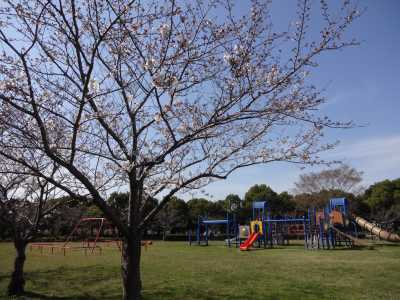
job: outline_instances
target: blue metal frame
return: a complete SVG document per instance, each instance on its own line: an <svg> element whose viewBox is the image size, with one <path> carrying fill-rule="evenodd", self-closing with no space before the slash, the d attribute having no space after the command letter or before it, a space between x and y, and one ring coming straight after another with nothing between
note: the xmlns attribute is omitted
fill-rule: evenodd
<svg viewBox="0 0 400 300"><path fill-rule="evenodd" d="M265 249L268 244L271 248L273 245L273 240L274 238L272 230L273 225L282 224L304 224L304 237L305 245L307 244L307 240L309 237L309 230L307 229L307 225L310 220L310 216L306 217L306 215L301 218L295 217L290 217L286 216L283 218L272 218L269 211L268 206L268 201L254 201L252 208L253 216L253 220L259 220L263 222L263 229L264 235L262 240L258 240L260 245L261 241Z"/></svg>
<svg viewBox="0 0 400 300"><path fill-rule="evenodd" d="M202 241L207 247L209 244L209 225L226 225L226 234L228 241L228 247L231 247L231 243L230 239L231 235L231 231L233 231L233 235L236 235L237 230L236 225L236 220L234 215L231 216L228 211L225 219L208 219L207 215L204 217L198 216L198 220L196 230L196 241L197 245L201 245ZM202 238L201 232L202 226L205 226L205 230L204 241ZM189 238L189 244L192 244L191 238Z"/></svg>
<svg viewBox="0 0 400 300"><path fill-rule="evenodd" d="M328 209L329 209L329 213L333 211L334 210L338 210L344 214L347 215L349 210L349 204L347 199L345 198L332 198L331 200L330 198Z"/></svg>
<svg viewBox="0 0 400 300"><path fill-rule="evenodd" d="M259 238L258 243L260 248L262 244L265 249L268 244L272 247L274 238L272 228L278 226L278 224L303 224L304 230L304 241L305 249L312 248L333 249L343 241L331 227L325 228L323 223L330 220L330 213L335 210L342 212L344 216L349 217L349 201L345 198L332 198L323 210L324 220L320 220L319 225L317 225L317 216L315 208L311 211L309 208L307 212L302 218L296 217L271 218L267 201L254 201L252 207L252 212L253 220L257 220L262 221L264 234ZM212 225L222 224L226 225L226 235L228 239L227 243L230 248L231 242L230 237L233 232L233 236L237 237L236 244L240 243L239 234L239 224L236 224L235 216L230 216L228 212L226 219L219 219L211 220L206 216L203 218L199 216L196 231L196 238L198 246L203 242L208 246L209 230L209 226ZM352 221L346 230L350 230L357 235L357 228ZM205 234L202 242L201 227L205 225ZM191 235L188 241L192 244ZM349 244L345 240L345 245Z"/></svg>
<svg viewBox="0 0 400 300"><path fill-rule="evenodd" d="M324 217L322 222L319 222L319 226L316 226L318 221L317 216L315 209L313 210L313 214L310 216L309 214L309 225L306 229L306 233L307 239L313 239L312 241L306 240L307 248L314 247L325 249L332 249L343 244L341 244L343 241L345 246L350 246L353 244L349 240L341 238L335 231L330 223L330 214L334 211L338 211L342 213L345 218L350 218L349 201L345 198L333 198L329 200L326 206L323 210ZM351 234L358 235L357 228L353 221L348 224L343 224L343 228L339 229ZM328 227L324 227L325 224Z"/></svg>

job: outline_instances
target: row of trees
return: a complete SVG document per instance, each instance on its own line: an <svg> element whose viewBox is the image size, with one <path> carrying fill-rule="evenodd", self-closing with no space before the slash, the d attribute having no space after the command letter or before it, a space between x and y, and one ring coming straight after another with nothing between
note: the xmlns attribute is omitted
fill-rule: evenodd
<svg viewBox="0 0 400 300"><path fill-rule="evenodd" d="M242 199L236 194L229 194L224 200L212 201L202 198L192 199L186 202L178 198L174 198L159 217L163 222L163 230L171 231L184 232L196 224L198 215L207 215L212 218L225 218L227 210L234 212L239 222L246 223L251 217L251 206L253 201L267 200L271 215L303 215L310 208L323 208L331 197L345 197L349 199L351 212L380 223L392 223L395 229L399 229L400 221L400 179L380 181L366 188L361 185L363 173L347 165L342 165L336 168L304 174L299 176L292 193L285 192L277 193L264 183L251 186Z"/></svg>
<svg viewBox="0 0 400 300"><path fill-rule="evenodd" d="M357 194L335 187L328 187L324 185L320 190L308 193L295 194L291 194L287 192L277 193L265 184L255 185L250 188L242 200L238 195L232 194L228 195L224 200L212 201L202 198L192 199L186 202L180 199L176 198L169 203L164 211L157 219L159 228L166 231L184 233L189 228L193 228L197 221L197 215L207 215L211 218L222 218L226 216L226 212L235 202L234 211L238 221L243 224L247 222L251 217L251 202L259 200L267 200L269 205L271 215L285 215L300 216L305 214L308 208L320 208L324 207L329 199L335 197L345 197L349 199L351 212L379 223L391 223L396 231L400 228L400 178L395 180L385 180L374 184L365 189L359 190ZM339 171L335 168L335 172Z"/></svg>
<svg viewBox="0 0 400 300"><path fill-rule="evenodd" d="M379 222L399 224L400 220L400 179L391 181L387 180L376 183L367 188L362 188L360 184L362 180L362 173L348 166L344 165L337 168L315 173L302 174L296 183L293 196L287 192L277 193L264 183L251 186L242 199L236 194L229 194L224 200L211 201L205 198L194 198L187 201L174 197L158 215L147 229L148 233L159 235L172 234L185 234L188 229L194 229L197 223L198 216L206 216L217 219L225 218L227 213L234 213L238 222L245 224L251 217L251 210L252 202L267 200L271 215L302 215L310 208L323 208L331 197L347 197L350 201L352 212ZM80 217L85 216L91 216L96 217L103 216L102 212L94 205L85 206L72 199L53 200L54 204L59 202L64 204L57 207L46 217L38 228L42 238L60 239L66 236ZM113 192L107 201L122 218L126 218L130 194ZM7 238L12 236L10 230L0 224L0 237ZM147 203L146 211L150 211L159 204L155 198Z"/></svg>
<svg viewBox="0 0 400 300"><path fill-rule="evenodd" d="M185 201L177 197L173 197L165 207L149 225L146 231L159 235L167 233L184 233L189 229L193 229L197 223L198 216L207 216L210 218L226 218L227 212L235 214L239 221L246 222L251 216L251 203L256 200L268 199L271 204L273 213L283 213L291 211L295 208L294 203L290 201L291 196L287 193L277 194L269 187L263 184L251 187L243 200L238 195L230 194L223 200L211 201L205 198L195 198ZM37 238L44 239L61 239L70 233L73 227L81 217L105 217L103 213L94 204L86 205L73 198L64 197L59 199L53 199L47 202L47 205L53 204L57 206L44 216L37 228ZM108 203L122 219L126 219L129 200L129 193L113 192L107 200ZM9 239L13 237L12 231L8 224L0 221L0 238ZM158 205L158 200L153 198L152 201L148 201L146 211L152 210Z"/></svg>

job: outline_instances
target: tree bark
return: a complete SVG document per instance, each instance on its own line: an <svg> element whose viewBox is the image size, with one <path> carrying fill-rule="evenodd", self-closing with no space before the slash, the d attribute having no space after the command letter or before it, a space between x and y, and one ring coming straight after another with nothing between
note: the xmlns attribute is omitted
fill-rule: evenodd
<svg viewBox="0 0 400 300"><path fill-rule="evenodd" d="M140 271L141 245L141 237L136 236L129 239L125 239L123 242L122 251L122 268L123 294L123 300L141 300L141 289L142 287Z"/></svg>
<svg viewBox="0 0 400 300"><path fill-rule="evenodd" d="M26 258L25 252L26 250L27 242L23 240L14 240L14 246L16 250L16 255L14 263L14 270L11 276L11 280L8 287L8 295L11 296L16 295L20 295L24 293L24 287L25 283L24 274L24 265Z"/></svg>

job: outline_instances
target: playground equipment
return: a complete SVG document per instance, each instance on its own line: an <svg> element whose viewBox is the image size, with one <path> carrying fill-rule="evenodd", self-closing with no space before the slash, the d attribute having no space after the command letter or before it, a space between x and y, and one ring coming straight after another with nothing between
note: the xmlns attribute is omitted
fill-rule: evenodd
<svg viewBox="0 0 400 300"><path fill-rule="evenodd" d="M252 232L249 237L245 242L240 245L240 250L244 251L249 250L250 247L257 241L261 234L262 233L256 232Z"/></svg>
<svg viewBox="0 0 400 300"><path fill-rule="evenodd" d="M354 215L355 222L363 229L364 229L370 232L374 235L381 239L393 242L400 242L400 237L398 234L387 232L389 231L384 230L377 226L360 217Z"/></svg>
<svg viewBox="0 0 400 300"><path fill-rule="evenodd" d="M101 255L104 247L116 247L121 251L122 242L119 238L117 229L104 218L95 218L81 218L76 225L65 241L60 243L55 242L53 243L32 243L29 245L30 251L39 250L41 254L54 254L61 253L65 256L68 251L83 251L85 255L90 254L97 254ZM147 247L153 243L150 241L142 241L142 245L147 251ZM108 238L103 235L107 234Z"/></svg>
<svg viewBox="0 0 400 300"><path fill-rule="evenodd" d="M240 250L245 251L256 245L258 240L258 248L262 245L266 248L268 246L288 244L290 236L294 234L298 237L303 236L305 249L329 249L339 247L352 247L355 245L364 245L364 243L357 238L358 233L356 224L351 219L348 208L348 201L344 198L335 198L330 200L326 207L322 210L318 211L314 210L309 210L307 214L302 217L278 217L271 218L269 214L267 203L266 201L253 203L253 218L250 224L250 234L246 240L240 246Z"/></svg>
<svg viewBox="0 0 400 300"><path fill-rule="evenodd" d="M358 239L358 235L357 224L362 229L366 230L377 236L381 239L394 242L400 242L400 236L396 234L388 232L358 216L350 214L348 200L345 198L332 198L323 210L314 212L308 219L306 231L306 242L305 244L307 249L328 249L342 246L347 247L353 247L354 245L365 246L367 242Z"/></svg>
<svg viewBox="0 0 400 300"><path fill-rule="evenodd" d="M257 242L258 247L262 246L265 248L268 246L288 244L289 240L289 236L294 234L299 237L299 230L302 230L303 238L305 235L305 224L307 220L305 216L301 218L293 217L279 217L271 218L269 213L267 201L257 201L253 203L253 218L250 224L250 234L245 242L240 245L240 250L245 251L249 250Z"/></svg>
<svg viewBox="0 0 400 300"><path fill-rule="evenodd" d="M209 226L214 225L226 225L226 237L225 242L228 247L235 245L242 250L248 250L256 244L257 247L264 247L288 243L288 237L293 234L297 237L301 234L300 229L302 232L302 236L305 236L305 227L306 217L298 218L287 217L271 219L269 216L267 201L255 201L252 207L252 219L248 226L241 226L236 224L235 216L228 213L226 219L222 219L212 220L207 217L198 217L196 232L196 238L194 241L190 230L188 235L189 245L195 244L200 245L208 245L210 234Z"/></svg>
<svg viewBox="0 0 400 300"><path fill-rule="evenodd" d="M349 212L349 206L347 198L332 198L323 210L315 211L315 210L310 214L306 226L305 247L308 249L329 249L339 247L352 247L355 245L361 245L365 244L357 238L358 234L357 227L354 221L351 220L351 216Z"/></svg>
<svg viewBox="0 0 400 300"><path fill-rule="evenodd" d="M265 221L267 218L267 201L261 201L259 202L253 202L252 213L252 220L250 223L250 233L248 237L244 242L240 244L240 250L245 251L249 250L254 244L258 240L258 247L264 246L264 249L267 245L267 239L268 239L267 235L268 231Z"/></svg>
<svg viewBox="0 0 400 300"><path fill-rule="evenodd" d="M304 245L305 249L333 249L339 247L367 246L366 242L358 238L358 226L369 231L381 239L394 242L400 242L400 236L382 229L360 217L350 214L349 207L349 201L345 198L331 198L324 209L318 210L310 210L302 217L270 217L267 201L257 201L253 202L252 211L252 218L248 226L236 226L227 215L227 219L221 220L212 220L204 219L199 217L197 229L197 243L199 246L202 242L201 237L204 236L204 243L208 246L208 237L209 235L208 226L214 224L226 224L226 232L227 238L225 241L229 248L233 243L243 251L249 250L253 247L271 247L274 245L283 245L289 243L289 238L295 237L304 239ZM202 226L205 227L204 235L201 235ZM233 233L234 238L230 238Z"/></svg>
<svg viewBox="0 0 400 300"><path fill-rule="evenodd" d="M233 242L232 237L236 236L237 232L236 233L237 228L235 219L234 215L227 212L226 219L208 219L208 216L203 217L199 216L196 229L196 239L195 243L192 239L191 231L189 234L189 245L192 245L194 243L198 245L203 245L208 246L209 242L210 232L209 227L213 225L225 225L226 229L225 231L227 246L230 247Z"/></svg>

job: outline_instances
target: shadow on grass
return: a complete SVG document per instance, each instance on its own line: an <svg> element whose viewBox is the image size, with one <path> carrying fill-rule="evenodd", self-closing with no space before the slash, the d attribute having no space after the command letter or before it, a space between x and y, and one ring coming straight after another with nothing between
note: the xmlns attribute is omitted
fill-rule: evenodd
<svg viewBox="0 0 400 300"><path fill-rule="evenodd" d="M120 285L114 268L105 268L101 266L91 266L89 267L62 267L49 270L30 272L26 272L25 276L26 280L26 287L27 291L19 297L11 298L20 300L24 299L44 299L81 300L85 299L90 300L98 299L113 300L122 298ZM6 280L7 276L1 276Z"/></svg>
<svg viewBox="0 0 400 300"><path fill-rule="evenodd" d="M71 296L62 296L48 295L40 293L30 291L26 291L26 292L18 296L16 296L8 298L9 299L22 300L26 300L30 299L35 300L41 299L42 300L52 299L57 300L97 300L101 299L108 300L113 300L120 299L122 295L108 296L102 296L94 297L86 295L80 295L82 296L77 295Z"/></svg>
<svg viewBox="0 0 400 300"><path fill-rule="evenodd" d="M208 300L217 300L222 299L241 300L243 299L243 295L236 296L231 294L220 293L213 291L213 294L208 293L202 294L197 291L185 291L179 290L172 288L163 288L165 289L154 292L148 292L144 291L143 296L143 300L175 299L185 299ZM113 300L120 299L123 295L103 296L90 296L86 295L62 296L49 295L33 292L27 291L22 295L12 299L21 300L29 299L36 300L40 299L45 300L51 299L58 300ZM264 299L277 299L279 298L273 297L268 297Z"/></svg>
<svg viewBox="0 0 400 300"><path fill-rule="evenodd" d="M64 297L60 296L61 297L55 296L53 295L49 296L42 294L34 292L30 292L28 291L26 292L18 298L15 299L42 299L44 300L49 299L53 299L58 300L56 299L71 300L75 299L77 300L81 300L85 299L92 300L97 299L86 296L71 296L73 297L68 296ZM105 299L109 299L107 298L102 298Z"/></svg>
<svg viewBox="0 0 400 300"><path fill-rule="evenodd" d="M0 281L5 280L9 280L10 279L11 271L10 274L8 274L0 275Z"/></svg>
<svg viewBox="0 0 400 300"><path fill-rule="evenodd" d="M199 289L194 289L188 288L184 290L177 288L165 287L161 290L152 291L148 290L143 292L143 300L175 299L174 300L180 299L193 300L218 300L222 299L237 300L242 300L247 298L254 299L270 300L274 300L282 298L281 296L277 295L268 295L270 296L263 295L262 297L258 296L250 295L250 298L242 293L236 295L231 292L223 292L213 289L212 291L208 290L203 291Z"/></svg>
<svg viewBox="0 0 400 300"><path fill-rule="evenodd" d="M119 278L109 269L105 269L100 266L91 266L90 270L86 267L64 267L48 270L32 272L27 272L26 277L28 289L23 295L11 299L19 300L38 299L49 300L47 299L62 300L118 300L122 298L122 293ZM166 286L153 286L151 285L143 288L143 300L169 299L212 300L223 299L240 300L244 299L243 294L239 295L235 295L228 291L223 291L215 289L204 291L199 288L191 286L184 287ZM272 297L267 299L277 299ZM110 277L114 280L109 281Z"/></svg>
<svg viewBox="0 0 400 300"><path fill-rule="evenodd" d="M39 299L44 300L50 299L61 300L96 300L100 299L109 300L113 300L120 299L122 295L108 296L102 296L94 297L86 295L62 296L48 295L40 293L29 291L27 291L21 295L9 298L11 299L26 300L30 299L35 300Z"/></svg>

